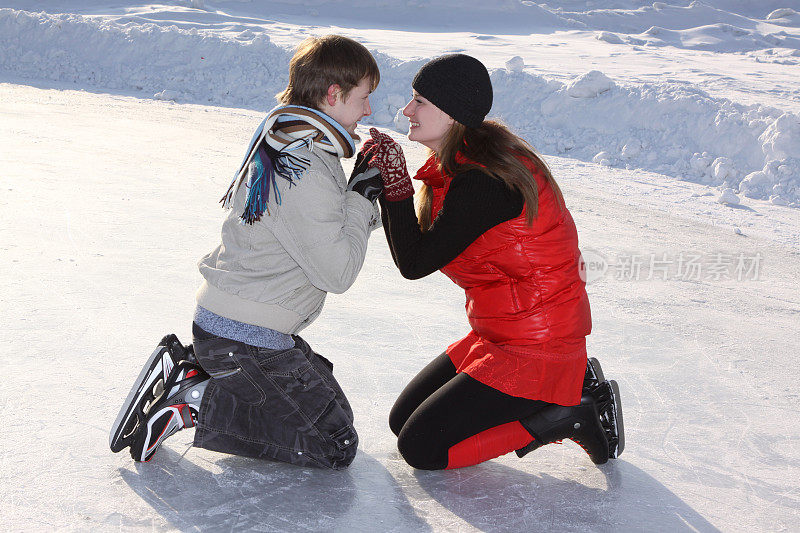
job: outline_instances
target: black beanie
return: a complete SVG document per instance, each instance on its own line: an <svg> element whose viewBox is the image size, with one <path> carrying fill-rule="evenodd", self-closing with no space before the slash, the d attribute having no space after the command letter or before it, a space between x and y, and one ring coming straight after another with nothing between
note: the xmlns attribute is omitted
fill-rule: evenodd
<svg viewBox="0 0 800 533"><path fill-rule="evenodd" d="M492 85L487 69L479 60L464 54L449 54L435 59L424 65L416 75L412 83L414 90L458 122L470 128L478 128L491 109L493 97Z"/></svg>

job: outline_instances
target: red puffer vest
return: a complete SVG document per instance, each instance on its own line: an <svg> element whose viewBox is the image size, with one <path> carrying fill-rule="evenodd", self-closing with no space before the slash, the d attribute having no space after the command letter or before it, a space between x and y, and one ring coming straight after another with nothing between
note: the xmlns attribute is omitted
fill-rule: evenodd
<svg viewBox="0 0 800 533"><path fill-rule="evenodd" d="M524 210L518 217L500 224L485 232L454 260L440 270L466 291L466 314L473 332L447 350L458 369L487 384L512 395L569 405L578 404L586 362L585 337L591 332L591 316L585 285L579 274L581 261L576 228L569 211L561 206L546 178L533 164L524 160L536 179L539 193L538 213L531 226L526 223ZM436 218L454 178L440 173L435 159L431 157L415 177L431 185L433 194L432 217Z"/></svg>

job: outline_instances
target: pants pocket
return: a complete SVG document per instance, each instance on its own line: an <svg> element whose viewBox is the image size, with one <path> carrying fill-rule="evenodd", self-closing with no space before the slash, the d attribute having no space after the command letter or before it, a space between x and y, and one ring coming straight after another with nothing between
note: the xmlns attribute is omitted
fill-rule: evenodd
<svg viewBox="0 0 800 533"><path fill-rule="evenodd" d="M316 425L319 430L324 434L326 443L329 447L326 456L330 462L329 467L336 469L345 468L351 464L356 455L358 444L358 436L355 429L341 407L334 402L328 411L321 416Z"/></svg>
<svg viewBox="0 0 800 533"><path fill-rule="evenodd" d="M253 374L253 365L249 345L222 338L215 338L207 340L195 340L195 350L198 361L203 368L211 377L213 383L246 404L258 404L263 403L266 397L265 392L258 382L258 376Z"/></svg>
<svg viewBox="0 0 800 533"><path fill-rule="evenodd" d="M311 424L315 423L335 397L335 392L308 359L300 349L295 348L290 350L280 351L265 349L259 349L256 356L261 370L280 392L291 401Z"/></svg>

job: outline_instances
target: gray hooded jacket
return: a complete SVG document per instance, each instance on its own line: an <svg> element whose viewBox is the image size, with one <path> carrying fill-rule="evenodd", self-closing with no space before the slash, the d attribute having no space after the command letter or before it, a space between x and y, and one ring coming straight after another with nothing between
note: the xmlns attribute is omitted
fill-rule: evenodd
<svg viewBox="0 0 800 533"><path fill-rule="evenodd" d="M376 206L359 194L346 190L347 182L339 157L315 147L302 155L312 160L308 170L290 188L285 180L277 179L282 201L278 204L270 197L269 213L265 212L260 220L251 225L243 225L239 218L244 208L247 187L241 186L236 195L232 208L222 227L222 243L199 261L199 269L205 280L197 293L197 304L220 316L294 335L311 323L320 314L327 292L342 293L353 284L363 264L370 232L379 226L380 217Z"/></svg>

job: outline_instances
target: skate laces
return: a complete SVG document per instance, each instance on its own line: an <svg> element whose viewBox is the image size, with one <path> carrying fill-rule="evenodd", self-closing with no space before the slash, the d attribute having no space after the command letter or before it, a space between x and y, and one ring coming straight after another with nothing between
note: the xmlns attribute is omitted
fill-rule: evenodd
<svg viewBox="0 0 800 533"><path fill-rule="evenodd" d="M165 392L169 391L168 397L179 391L181 383L187 379L205 374L202 368L198 365L187 360L180 360L170 371L166 381L162 378L155 382L151 391L152 397L145 402L142 407L142 412L145 416L149 415L152 408L160 402L165 396ZM135 429L131 433L135 432Z"/></svg>
<svg viewBox="0 0 800 533"><path fill-rule="evenodd" d="M205 373L199 365L184 360L178 362L169 374L166 381L163 384L163 391L169 391L169 396L171 396L178 391L181 384L186 380L193 377L201 375L205 375Z"/></svg>

